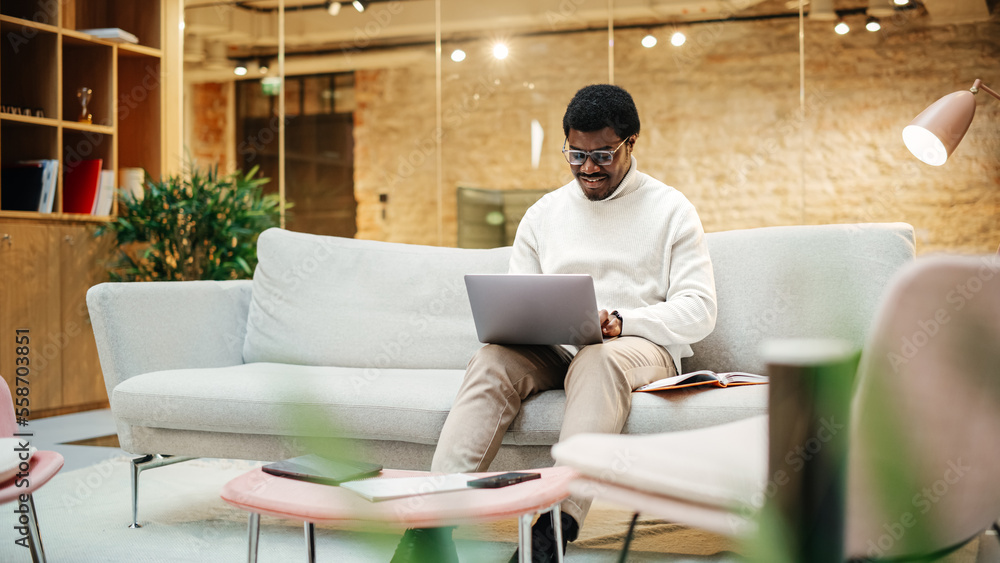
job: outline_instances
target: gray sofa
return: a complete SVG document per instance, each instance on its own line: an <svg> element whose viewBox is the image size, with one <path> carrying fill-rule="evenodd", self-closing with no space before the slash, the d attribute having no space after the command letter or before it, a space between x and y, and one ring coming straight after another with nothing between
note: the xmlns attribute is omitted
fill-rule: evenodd
<svg viewBox="0 0 1000 563"><path fill-rule="evenodd" d="M87 299L108 393L122 449L146 456L139 465L162 463L160 455L274 460L296 455L323 439L360 447L365 457L393 468L428 469L437 438L470 357L479 346L465 292L464 273L505 273L510 248L479 250L431 247L317 236L271 228L258 238L259 263L253 281L109 283L91 287ZM758 228L706 234L716 276L719 315L716 329L684 362L684 370L765 371L756 352L763 339L790 337L842 337L860 346L887 279L914 255L913 229L907 224L860 224ZM636 393L624 432L638 434L698 428L758 415L768 410L765 386L742 387L653 394ZM547 391L528 400L508 431L493 470L550 466L550 448L558 438L564 399L563 391Z"/></svg>

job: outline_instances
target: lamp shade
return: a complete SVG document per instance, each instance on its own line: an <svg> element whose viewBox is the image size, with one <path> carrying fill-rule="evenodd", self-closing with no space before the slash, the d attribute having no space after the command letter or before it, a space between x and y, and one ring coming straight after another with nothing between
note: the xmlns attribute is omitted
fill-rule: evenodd
<svg viewBox="0 0 1000 563"><path fill-rule="evenodd" d="M915 118L904 129L902 133L904 144L916 158L930 165L939 166L944 164L960 142L971 124L975 111L975 100L972 91L965 90L946 95L932 104Z"/></svg>

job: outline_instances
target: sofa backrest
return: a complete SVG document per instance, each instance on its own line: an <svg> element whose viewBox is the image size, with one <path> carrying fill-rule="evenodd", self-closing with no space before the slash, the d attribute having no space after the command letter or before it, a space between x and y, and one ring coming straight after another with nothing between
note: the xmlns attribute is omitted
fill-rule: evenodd
<svg viewBox="0 0 1000 563"><path fill-rule="evenodd" d="M258 264L254 277L243 355L245 362L268 362L370 368L463 368L479 347L463 277L467 273L506 273L510 254L510 247L485 250L435 247L340 238L299 233L275 228L267 230L258 237Z"/></svg>
<svg viewBox="0 0 1000 563"><path fill-rule="evenodd" d="M771 338L806 337L836 337L846 339L861 349L880 298L890 278L915 255L913 227L903 223L858 224L771 227L710 233L706 235L715 274L718 308L717 326L706 339L692 346L694 356L684 361L683 370L746 371L765 374L765 367L757 355L761 342Z"/></svg>
<svg viewBox="0 0 1000 563"><path fill-rule="evenodd" d="M467 273L506 273L511 247L482 250L447 248L327 237L270 228L258 238L258 257L243 353L245 362L270 362L372 368L463 368L479 347L463 277ZM761 343L768 338L807 337L840 337L861 347L882 293L890 277L915 255L912 226L895 223L774 227L708 233L706 237L712 258L718 299L718 318L715 330L706 339L693 345L694 356L684 360L684 370L747 371L765 373L757 354Z"/></svg>

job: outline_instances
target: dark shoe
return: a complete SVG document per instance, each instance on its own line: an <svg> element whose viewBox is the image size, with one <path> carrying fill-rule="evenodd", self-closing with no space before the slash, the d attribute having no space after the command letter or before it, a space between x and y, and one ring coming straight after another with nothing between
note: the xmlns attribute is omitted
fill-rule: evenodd
<svg viewBox="0 0 1000 563"><path fill-rule="evenodd" d="M444 528L425 528L407 529L398 544L390 563L458 563L457 549L452 538L453 527Z"/></svg>
<svg viewBox="0 0 1000 563"><path fill-rule="evenodd" d="M536 521L531 529L532 555L531 559L532 563L551 563L557 561L555 534L550 514L543 514ZM579 530L579 526L575 519L564 513L561 515L562 533L562 549L564 554L568 542L576 540ZM512 556L509 563L519 563L519 549Z"/></svg>

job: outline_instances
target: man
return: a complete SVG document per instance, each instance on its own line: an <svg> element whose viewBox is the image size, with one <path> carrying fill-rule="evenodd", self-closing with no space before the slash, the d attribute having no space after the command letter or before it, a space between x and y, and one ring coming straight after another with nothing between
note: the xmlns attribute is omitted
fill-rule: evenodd
<svg viewBox="0 0 1000 563"><path fill-rule="evenodd" d="M582 347L574 356L561 346L484 346L473 358L441 434L432 463L433 472L485 472L499 448L505 431L527 397L548 389L565 388L566 400L560 440L581 432L619 433L628 417L632 390L643 384L679 373L681 358L692 355L690 345L703 339L714 327L716 315L714 276L701 222L692 204L678 191L639 171L632 153L641 127L632 96L615 85L592 85L579 90L567 107L563 122L565 137L563 152L576 179L542 198L527 211L517 231L509 266L509 273L590 274L594 280L605 342ZM457 561L449 530L407 530L392 561ZM555 561L555 542L550 517L539 517L532 529L533 561ZM563 539L574 541L590 504L590 500L572 497L563 504Z"/></svg>

